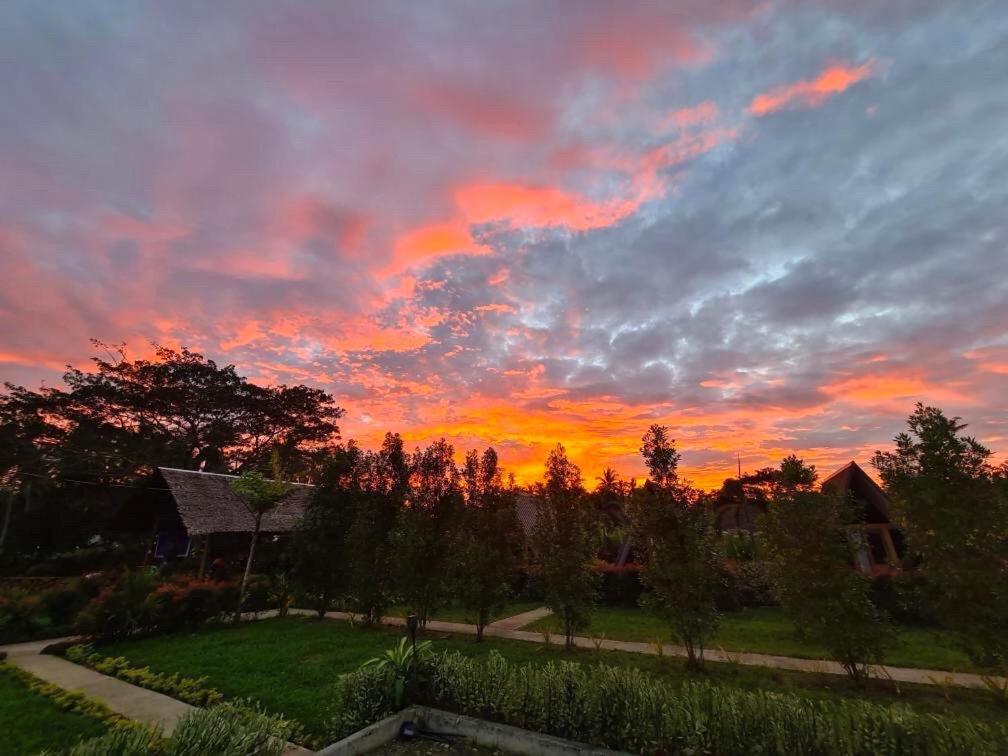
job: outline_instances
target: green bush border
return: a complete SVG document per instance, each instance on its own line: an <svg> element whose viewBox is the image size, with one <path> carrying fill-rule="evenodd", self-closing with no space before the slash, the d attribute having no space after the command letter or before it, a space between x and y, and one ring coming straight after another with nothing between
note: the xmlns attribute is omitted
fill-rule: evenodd
<svg viewBox="0 0 1008 756"><path fill-rule="evenodd" d="M208 707L224 701L225 695L207 685L207 677L189 678L176 674L169 675L152 671L149 667L133 668L125 657L108 657L96 652L90 645L75 645L66 650L66 659L99 672L125 681L143 688L160 692L195 706Z"/></svg>

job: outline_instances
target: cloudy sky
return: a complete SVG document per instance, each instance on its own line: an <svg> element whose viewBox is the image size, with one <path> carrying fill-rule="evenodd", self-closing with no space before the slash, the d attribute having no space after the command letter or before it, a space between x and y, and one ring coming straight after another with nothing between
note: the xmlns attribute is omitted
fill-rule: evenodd
<svg viewBox="0 0 1008 756"><path fill-rule="evenodd" d="M734 469L736 452L749 470L796 451L826 470L888 443L918 399L963 416L988 445L1008 451L1008 8L1003 2L832 0L828 2L504 2L45 2L13 0L0 5L0 378L31 386L58 382L64 363L86 364L90 338L129 343L131 356L150 353L149 342L190 346L263 382L306 382L334 392L348 411L343 433L371 446L389 429L418 444L444 435L461 447L495 445L505 465L526 480L539 474L548 447L562 440L590 481L605 464L639 475L638 439L652 421L672 425L691 478L710 487Z"/></svg>

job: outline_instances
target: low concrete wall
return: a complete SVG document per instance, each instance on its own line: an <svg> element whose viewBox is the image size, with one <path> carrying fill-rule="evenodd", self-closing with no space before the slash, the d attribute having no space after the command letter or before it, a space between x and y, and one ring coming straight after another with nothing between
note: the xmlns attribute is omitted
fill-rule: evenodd
<svg viewBox="0 0 1008 756"><path fill-rule="evenodd" d="M428 731L459 735L482 746L500 749L506 753L530 756L630 756L619 752L593 747L556 737L427 707L418 706L405 709L317 752L321 756L359 756L370 753L381 753L380 748L398 737L403 723L411 721Z"/></svg>

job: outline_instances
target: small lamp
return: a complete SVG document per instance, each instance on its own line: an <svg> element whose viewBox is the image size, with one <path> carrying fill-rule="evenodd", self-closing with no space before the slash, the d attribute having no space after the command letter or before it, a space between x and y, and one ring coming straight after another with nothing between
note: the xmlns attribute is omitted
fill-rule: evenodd
<svg viewBox="0 0 1008 756"><path fill-rule="evenodd" d="M416 655L416 636L419 625L418 615L414 613L410 613L406 619L406 625L411 639L414 659Z"/></svg>

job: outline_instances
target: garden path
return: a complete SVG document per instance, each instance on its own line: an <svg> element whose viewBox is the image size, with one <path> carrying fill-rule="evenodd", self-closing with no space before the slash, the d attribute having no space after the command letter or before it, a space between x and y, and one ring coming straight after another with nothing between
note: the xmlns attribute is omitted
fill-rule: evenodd
<svg viewBox="0 0 1008 756"><path fill-rule="evenodd" d="M744 652L723 651L718 649L705 649L705 656L708 661L843 676L847 674L840 663L832 660L817 660ZM984 677L978 674L878 665L871 668L872 677L905 683L976 688L982 689L987 687ZM657 655L659 651L655 644L575 636L574 643L578 648L612 650L625 652ZM518 629L517 619L534 612L527 612L511 618L501 619L485 628L485 635L523 641L545 643L543 633ZM432 620L427 623L427 631L475 635L475 625ZM687 657L686 647L669 644L662 646L661 653L668 656ZM404 617L383 617L383 624L394 626L405 626ZM327 612L326 617L333 619L350 620L352 615L342 612ZM315 612L293 609L290 613L316 616ZM522 623L527 624L546 614L540 614ZM993 680L1005 685L1005 679L994 676ZM259 616L276 616L274 611ZM562 642L554 635L551 643ZM549 613L547 609L533 611Z"/></svg>
<svg viewBox="0 0 1008 756"><path fill-rule="evenodd" d="M169 736L180 719L195 707L158 692L139 687L53 655L42 654L42 649L54 643L72 640L72 638L58 638L33 642L0 646L0 653L7 652L6 662L18 667L45 681L65 690L78 692L129 719L155 728ZM285 752L285 756L305 755L313 752L292 744Z"/></svg>

